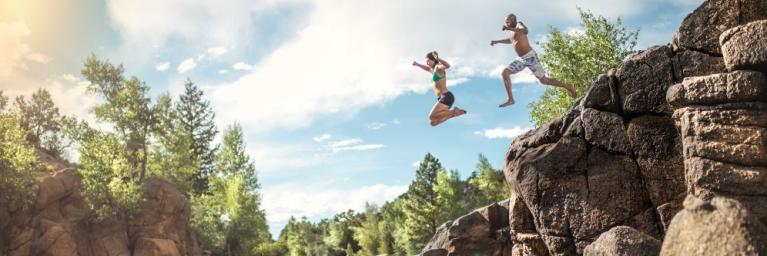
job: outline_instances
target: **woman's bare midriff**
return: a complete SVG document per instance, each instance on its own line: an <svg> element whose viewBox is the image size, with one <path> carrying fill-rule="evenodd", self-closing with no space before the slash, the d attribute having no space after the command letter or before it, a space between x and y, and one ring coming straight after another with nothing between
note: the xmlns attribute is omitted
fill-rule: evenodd
<svg viewBox="0 0 767 256"><path fill-rule="evenodd" d="M447 92L448 92L446 85L445 79L443 79L433 84L433 88L437 97Z"/></svg>

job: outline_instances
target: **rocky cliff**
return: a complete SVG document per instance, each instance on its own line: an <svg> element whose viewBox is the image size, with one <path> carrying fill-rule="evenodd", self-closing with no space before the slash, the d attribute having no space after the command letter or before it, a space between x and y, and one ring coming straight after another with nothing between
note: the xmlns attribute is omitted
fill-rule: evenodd
<svg viewBox="0 0 767 256"><path fill-rule="evenodd" d="M767 0L707 0L684 19L671 44L649 48L630 57L616 68L599 77L588 92L561 118L516 138L509 147L504 172L512 190L512 198L507 202L509 220L508 227L486 228L481 224L476 232L439 232L424 251L424 255L632 255L678 255L767 254L764 224L767 220L767 49ZM507 244L496 245L491 238L503 237L494 233L505 228L509 231ZM447 231L457 225L457 220L440 228ZM489 253L474 248L499 248Z"/></svg>
<svg viewBox="0 0 767 256"><path fill-rule="evenodd" d="M7 250L0 254L12 256L41 255L173 255L200 255L196 242L188 225L191 209L186 197L171 184L157 179L150 178L144 183L145 200L138 215L132 220L114 219L97 222L91 221L92 214L80 193L79 179L71 165L43 154L40 160L48 167L41 174L37 189L37 196L32 208L25 212L15 213L12 221L0 230L3 238L9 241Z"/></svg>

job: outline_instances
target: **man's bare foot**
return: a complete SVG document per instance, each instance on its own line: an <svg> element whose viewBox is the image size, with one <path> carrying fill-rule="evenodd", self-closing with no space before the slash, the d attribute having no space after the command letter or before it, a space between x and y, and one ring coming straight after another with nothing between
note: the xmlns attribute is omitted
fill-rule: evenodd
<svg viewBox="0 0 767 256"><path fill-rule="evenodd" d="M515 104L513 103L515 103L513 99L510 99L497 107L502 108Z"/></svg>
<svg viewBox="0 0 767 256"><path fill-rule="evenodd" d="M571 84L567 84L565 88L566 89L567 89L570 95L574 100L577 96L576 88Z"/></svg>
<svg viewBox="0 0 767 256"><path fill-rule="evenodd" d="M456 107L454 108L454 112L458 112L453 116L455 117L460 116L468 113L467 112L467 111L463 109Z"/></svg>

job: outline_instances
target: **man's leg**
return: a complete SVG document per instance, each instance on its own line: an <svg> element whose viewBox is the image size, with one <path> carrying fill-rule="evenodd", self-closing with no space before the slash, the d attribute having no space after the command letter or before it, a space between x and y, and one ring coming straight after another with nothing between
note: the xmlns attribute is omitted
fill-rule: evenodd
<svg viewBox="0 0 767 256"><path fill-rule="evenodd" d="M574 99L577 97L577 93L575 87L571 84L567 84L557 80L544 76L540 78L539 77L539 81L544 84L557 87L563 88L567 90L572 98Z"/></svg>
<svg viewBox="0 0 767 256"><path fill-rule="evenodd" d="M510 76L512 72L507 68L505 68L502 74L503 79L508 98L507 101L499 105L501 108L509 106L513 104L514 104L514 102L512 92Z"/></svg>
<svg viewBox="0 0 767 256"><path fill-rule="evenodd" d="M526 68L526 64L521 60L517 59L509 64L503 71L502 76L504 81L504 85L507 93L508 99L503 103L499 107L503 108L514 104L514 101L512 93L511 82L510 75L517 73L521 71Z"/></svg>

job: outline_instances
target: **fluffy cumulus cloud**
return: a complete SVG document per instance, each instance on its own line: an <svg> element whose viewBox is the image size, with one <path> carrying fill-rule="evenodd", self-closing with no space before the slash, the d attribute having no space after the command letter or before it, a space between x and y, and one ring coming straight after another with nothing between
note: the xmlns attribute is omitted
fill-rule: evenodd
<svg viewBox="0 0 767 256"><path fill-rule="evenodd" d="M221 124L239 120L246 128L263 129L305 127L324 115L353 114L362 108L388 101L407 92L422 93L430 89L428 77L409 65L414 60L422 61L424 53L438 49L454 66L449 76L449 84L453 86L467 81L474 76L496 75L515 56L509 47L488 45L489 40L507 36L497 29L506 14L513 11L533 29L533 33L545 34L548 24L577 23L577 6L612 17L631 17L660 2L685 3L689 0L660 0L640 1L622 0L540 1L536 4L495 0L473 3L455 0L408 1L404 0L384 1L362 0L358 1L266 0L227 0L223 1L187 0L154 1L148 0L106 0L109 16L115 29L123 36L125 43L160 44L179 39L209 50L207 54L223 54L241 44L254 45L269 39L269 29L258 29L253 20L271 11L289 6L302 6L301 21L272 19L264 27L280 26L284 23L302 24L288 41L282 41L274 50L255 60L235 64L231 69L245 71L236 81L215 85L212 93L214 105L219 109L261 109L270 111L253 111L244 116L235 111L220 113ZM513 79L517 83L536 82L530 74L524 72Z"/></svg>
<svg viewBox="0 0 767 256"><path fill-rule="evenodd" d="M197 64L194 59L190 58L183 61L179 64L177 69L179 73L185 73L195 68Z"/></svg>
<svg viewBox="0 0 767 256"><path fill-rule="evenodd" d="M170 62L163 62L161 63L157 63L159 64L155 65L155 69L162 72L167 70L170 66Z"/></svg>
<svg viewBox="0 0 767 256"><path fill-rule="evenodd" d="M407 185L391 185L377 184L348 189L323 189L318 191L304 184L283 184L283 185L272 187L265 187L263 191L264 198L263 205L271 226L276 226L287 221L291 216L298 217L304 216L314 219L321 217L327 217L331 216L335 213L352 209L359 211L364 209L365 203L374 203L379 205L398 196L407 190Z"/></svg>
<svg viewBox="0 0 767 256"><path fill-rule="evenodd" d="M331 138L332 135L327 133L326 133L319 135L312 138L314 142L322 142Z"/></svg>
<svg viewBox="0 0 767 256"><path fill-rule="evenodd" d="M251 65L243 62L240 62L236 63L231 67L235 70L250 70L254 67Z"/></svg>
<svg viewBox="0 0 767 256"><path fill-rule="evenodd" d="M500 128L488 129L481 131L475 131L475 134L483 136L489 139L495 139L502 138L507 139L514 138L532 129L531 127L522 127L518 126L511 128Z"/></svg>
<svg viewBox="0 0 767 256"><path fill-rule="evenodd" d="M28 70L28 63L47 63L51 61L50 57L34 51L24 40L32 33L24 21L14 21L12 22L0 22L0 48L3 52L0 56L0 78L8 78L17 70Z"/></svg>

